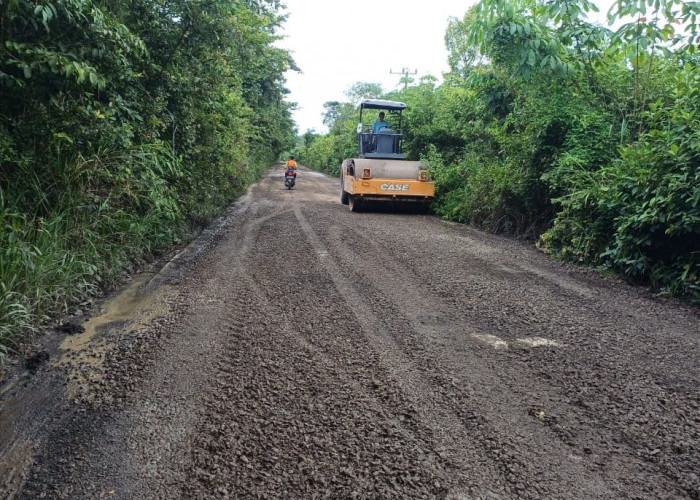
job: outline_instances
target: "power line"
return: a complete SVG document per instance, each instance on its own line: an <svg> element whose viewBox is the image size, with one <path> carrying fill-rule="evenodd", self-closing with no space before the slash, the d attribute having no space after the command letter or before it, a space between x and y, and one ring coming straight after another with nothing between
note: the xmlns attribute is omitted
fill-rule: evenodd
<svg viewBox="0 0 700 500"><path fill-rule="evenodd" d="M390 69L390 74L399 74L403 75L404 89L405 90L406 90L408 82L408 76L411 75L416 75L417 73L417 69L410 71L408 68L404 67L399 71L394 73L392 69Z"/></svg>

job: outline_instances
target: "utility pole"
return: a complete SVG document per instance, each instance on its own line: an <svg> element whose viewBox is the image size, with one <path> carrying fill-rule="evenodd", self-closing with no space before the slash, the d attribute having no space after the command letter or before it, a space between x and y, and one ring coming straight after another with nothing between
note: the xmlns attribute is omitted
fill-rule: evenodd
<svg viewBox="0 0 700 500"><path fill-rule="evenodd" d="M405 90L406 90L408 82L408 76L411 75L416 75L417 73L417 69L416 69L411 72L408 68L404 67L399 71L394 73L392 69L390 69L390 74L399 74L403 75L404 89Z"/></svg>

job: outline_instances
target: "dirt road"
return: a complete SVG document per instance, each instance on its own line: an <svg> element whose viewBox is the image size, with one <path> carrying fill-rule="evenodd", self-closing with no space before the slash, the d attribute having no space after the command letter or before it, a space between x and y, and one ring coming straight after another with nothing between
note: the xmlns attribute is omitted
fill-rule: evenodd
<svg viewBox="0 0 700 500"><path fill-rule="evenodd" d="M301 170L296 189L287 191L280 170L272 171L203 236L154 275L146 275L104 307L104 313L85 324L86 332L66 336L36 373L17 377L3 389L0 453L3 498L136 499L321 499L700 499L700 316L697 310L649 296L648 292L548 259L530 246L422 215L351 212L339 203L337 180Z"/></svg>

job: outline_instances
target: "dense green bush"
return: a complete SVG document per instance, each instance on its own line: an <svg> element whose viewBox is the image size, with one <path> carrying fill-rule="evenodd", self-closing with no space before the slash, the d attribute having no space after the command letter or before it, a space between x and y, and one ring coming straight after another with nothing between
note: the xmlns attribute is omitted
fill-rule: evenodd
<svg viewBox="0 0 700 500"><path fill-rule="evenodd" d="M697 67L687 65L677 71L675 78L676 85L671 105L666 107L660 100L650 104L646 131L633 143L621 148L619 157L611 165L589 172L570 173L571 188L558 200L562 207L551 230L543 235L542 242L549 250L563 255L602 263L629 276L649 279L657 288L700 298L700 118L696 115L700 105L700 72Z"/></svg>
<svg viewBox="0 0 700 500"><path fill-rule="evenodd" d="M633 278L651 283L655 289L697 298L699 287L700 223L698 219L697 98L697 58L684 51L694 49L693 38L680 51L672 52L661 41L672 39L680 45L686 40L673 30L680 18L671 16L665 5L655 7L660 16L639 17L638 22L625 25L614 35L584 22L579 15L591 6L584 1L569 3L506 5L497 1L485 0L466 15L463 22L452 21L448 34L453 59L459 62L452 70L475 95L459 110L447 108L447 114L472 117L462 121L465 143L461 156L432 169L438 186L437 214L466 221L496 232L505 230L504 220L523 236L541 236L539 244L550 253L583 262L599 263ZM683 3L682 22L692 22L698 6ZM622 2L616 7L620 13L634 15L643 7ZM477 65L472 51L476 47L491 59L490 64ZM647 19L671 23L659 28ZM438 145L433 156L446 157ZM687 30L694 37L697 26L690 24ZM465 51L462 57L454 52L460 48Z"/></svg>
<svg viewBox="0 0 700 500"><path fill-rule="evenodd" d="M293 127L282 74L294 65L287 52L274 46L280 22L280 3L254 0L129 0L114 3L97 0L0 1L0 226L0 345L5 350L42 321L110 285L123 270L183 239L216 214L293 143Z"/></svg>
<svg viewBox="0 0 700 500"><path fill-rule="evenodd" d="M315 170L328 173L337 176L340 172L340 167L344 158L355 157L355 151L351 151L348 155L348 149L353 147L348 145L348 137L341 135L327 135L317 137L312 141L310 145L302 150L298 154L299 160L305 165ZM352 145L355 144L353 140Z"/></svg>
<svg viewBox="0 0 700 500"><path fill-rule="evenodd" d="M299 161L310 168L336 176L340 175L340 167L344 159L356 156L358 147L356 129L358 118L351 107L352 113L343 119L336 119L330 133L325 135L318 135L311 133L307 133L306 142L295 150Z"/></svg>

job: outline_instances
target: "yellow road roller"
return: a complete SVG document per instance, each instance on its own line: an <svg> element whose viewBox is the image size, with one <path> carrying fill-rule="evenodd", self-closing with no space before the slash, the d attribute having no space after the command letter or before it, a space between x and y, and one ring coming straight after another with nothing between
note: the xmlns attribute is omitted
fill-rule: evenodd
<svg viewBox="0 0 700 500"><path fill-rule="evenodd" d="M365 99L360 102L360 122L357 127L358 141L358 157L344 160L341 167L341 203L349 206L350 210L354 212L360 211L370 205L379 206L386 204L423 210L427 208L435 193L434 183L429 179L427 165L419 161L407 161L401 150L401 143L403 136L401 129L401 113L407 106L401 102L373 99ZM363 113L366 117L373 112L367 110L378 110L379 114L372 126L365 128L362 123Z"/></svg>

